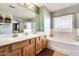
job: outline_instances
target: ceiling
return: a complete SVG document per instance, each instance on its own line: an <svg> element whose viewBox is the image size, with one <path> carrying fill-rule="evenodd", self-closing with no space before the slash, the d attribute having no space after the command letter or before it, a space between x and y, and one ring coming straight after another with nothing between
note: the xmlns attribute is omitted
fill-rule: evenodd
<svg viewBox="0 0 79 59"><path fill-rule="evenodd" d="M26 8L21 7L14 3L0 3L0 13L3 12L5 12L13 14L13 16L19 18L24 19L28 19L35 18L36 14L30 10ZM36 5L41 6L46 6L50 12L52 12L63 9L69 7L79 4L77 3L41 3ZM14 6L16 8L12 8L8 6Z"/></svg>
<svg viewBox="0 0 79 59"><path fill-rule="evenodd" d="M78 3L42 3L42 5L46 6L50 12L52 12L63 9L69 7L76 5L78 5Z"/></svg>
<svg viewBox="0 0 79 59"><path fill-rule="evenodd" d="M35 18L35 16L36 14L32 11L26 8L21 7L18 5L14 3L0 3L0 13L3 12L5 13L6 12L11 14L15 17L23 19L28 19ZM15 7L13 8L9 6L11 6Z"/></svg>

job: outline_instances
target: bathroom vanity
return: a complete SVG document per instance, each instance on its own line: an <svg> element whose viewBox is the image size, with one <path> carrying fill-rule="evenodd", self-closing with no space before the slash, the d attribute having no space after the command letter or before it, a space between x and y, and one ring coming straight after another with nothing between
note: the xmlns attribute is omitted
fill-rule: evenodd
<svg viewBox="0 0 79 59"><path fill-rule="evenodd" d="M22 35L21 37L21 35L17 38L18 37L14 38L8 38L10 37L3 39L3 37L1 42L0 40L0 56L32 56L36 55L46 47L47 43L46 35L44 34L32 34L34 35L30 34L32 35ZM1 38L0 37L0 39L1 39Z"/></svg>

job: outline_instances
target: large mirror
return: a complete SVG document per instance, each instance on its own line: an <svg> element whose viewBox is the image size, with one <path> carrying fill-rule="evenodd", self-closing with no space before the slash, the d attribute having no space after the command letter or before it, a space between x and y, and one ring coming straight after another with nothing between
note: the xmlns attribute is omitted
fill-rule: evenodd
<svg viewBox="0 0 79 59"><path fill-rule="evenodd" d="M35 24L36 17L36 13L35 12L31 10L26 7L26 8L19 5L20 4L14 3L0 3L0 35L5 34L10 34L17 31L17 32L21 33L25 32L29 32L30 33L35 32L35 28L37 28L35 26L36 22Z"/></svg>

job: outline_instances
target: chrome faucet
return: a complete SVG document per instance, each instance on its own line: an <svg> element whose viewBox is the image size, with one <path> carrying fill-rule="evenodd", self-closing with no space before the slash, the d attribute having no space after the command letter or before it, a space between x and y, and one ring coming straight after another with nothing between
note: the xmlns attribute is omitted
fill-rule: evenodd
<svg viewBox="0 0 79 59"><path fill-rule="evenodd" d="M13 31L13 37L18 37L18 31Z"/></svg>

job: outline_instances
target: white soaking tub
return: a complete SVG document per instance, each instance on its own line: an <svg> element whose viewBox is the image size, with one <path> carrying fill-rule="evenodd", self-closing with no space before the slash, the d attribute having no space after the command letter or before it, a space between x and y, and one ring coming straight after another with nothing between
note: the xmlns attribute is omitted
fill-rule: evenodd
<svg viewBox="0 0 79 59"><path fill-rule="evenodd" d="M48 46L47 47L54 50L61 51L59 52L63 53L67 55L74 56L79 56L79 41L78 41L75 39L74 39L73 35L71 35L67 33L60 33L62 34L58 34L52 37L47 37L48 41Z"/></svg>

